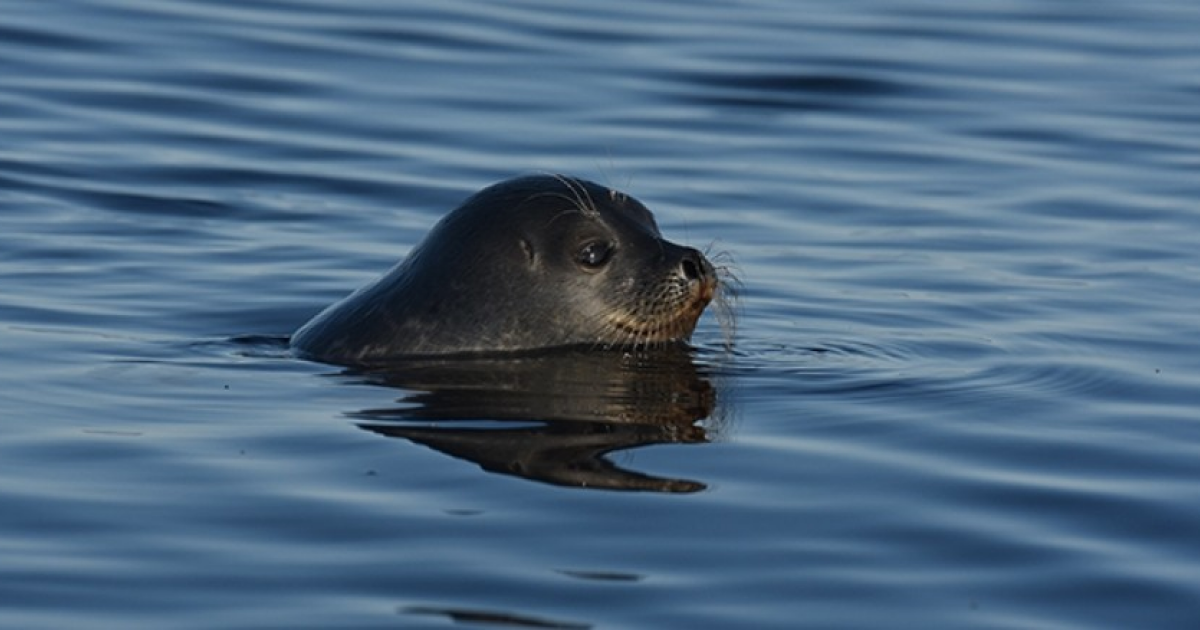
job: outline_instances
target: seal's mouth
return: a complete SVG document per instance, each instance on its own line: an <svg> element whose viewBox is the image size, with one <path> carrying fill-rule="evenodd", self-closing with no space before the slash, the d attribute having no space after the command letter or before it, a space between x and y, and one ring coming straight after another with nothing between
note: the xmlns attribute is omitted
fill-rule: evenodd
<svg viewBox="0 0 1200 630"><path fill-rule="evenodd" d="M716 295L718 283L714 274L707 274L696 280L690 281L688 289L689 293L688 298L682 309L683 313L691 315L693 328L703 311Z"/></svg>
<svg viewBox="0 0 1200 630"><path fill-rule="evenodd" d="M718 283L715 274L708 274L699 283L697 294L697 299L700 303L700 311L710 303L716 294Z"/></svg>
<svg viewBox="0 0 1200 630"><path fill-rule="evenodd" d="M710 304L716 295L718 287L718 282L715 274L709 273L697 280L691 282L689 287L690 297L682 310L681 316L685 317L690 320L684 340L689 338L705 308Z"/></svg>

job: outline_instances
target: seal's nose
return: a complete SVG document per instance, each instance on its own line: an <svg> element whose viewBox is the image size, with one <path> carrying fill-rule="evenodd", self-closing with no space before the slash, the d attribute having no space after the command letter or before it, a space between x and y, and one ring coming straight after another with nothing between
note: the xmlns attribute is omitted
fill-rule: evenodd
<svg viewBox="0 0 1200 630"><path fill-rule="evenodd" d="M700 281L709 279L713 277L714 271L710 263L699 251L692 248L685 248L680 265L680 269L683 276L690 281Z"/></svg>

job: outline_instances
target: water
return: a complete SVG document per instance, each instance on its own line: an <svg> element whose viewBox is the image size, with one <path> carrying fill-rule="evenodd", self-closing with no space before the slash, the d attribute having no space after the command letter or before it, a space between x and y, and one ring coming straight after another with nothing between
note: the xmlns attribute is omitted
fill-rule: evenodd
<svg viewBox="0 0 1200 630"><path fill-rule="evenodd" d="M15 1L0 15L0 626L13 628L594 627L1188 628L1200 623L1200 176L1200 9L1190 2L864 2L614 3L587 7L540 1L411 3ZM737 343L728 353L714 318L701 320L695 354L630 365L582 356L555 365L427 367L390 380L291 359L280 340L318 310L395 263L447 209L487 183L534 171L561 171L612 184L647 202L670 239L733 254L744 284ZM603 374L624 396L581 386L576 373ZM473 377L495 379L468 401L453 388ZM452 394L422 394L429 377Z"/></svg>

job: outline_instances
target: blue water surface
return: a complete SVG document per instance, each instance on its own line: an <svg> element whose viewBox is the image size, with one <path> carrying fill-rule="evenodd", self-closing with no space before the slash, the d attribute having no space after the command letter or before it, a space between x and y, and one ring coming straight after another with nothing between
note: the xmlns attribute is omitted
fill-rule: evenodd
<svg viewBox="0 0 1200 630"><path fill-rule="evenodd" d="M363 628L485 626L580 628L1190 628L1200 624L1200 33L1200 5L1184 0L1139 2L858 0L850 2L492 2L10 0L0 13L0 628ZM731 256L742 287L735 345L711 314L701 320L690 356L639 360L581 356L558 363L421 367L384 378L291 358L284 339L316 312L399 261L446 211L486 184L528 172L564 172L604 182L646 202L669 239Z"/></svg>

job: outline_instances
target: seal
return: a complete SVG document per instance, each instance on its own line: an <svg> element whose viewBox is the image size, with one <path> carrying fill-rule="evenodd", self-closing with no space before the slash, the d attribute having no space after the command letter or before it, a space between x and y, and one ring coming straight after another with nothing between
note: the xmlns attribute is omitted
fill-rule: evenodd
<svg viewBox="0 0 1200 630"><path fill-rule="evenodd" d="M504 181L479 191L442 219L405 259L381 277L324 310L297 330L289 342L294 352L305 358L342 365L368 366L410 357L507 353L562 347L647 348L667 344L687 344L700 316L717 291L717 275L711 263L699 251L664 240L650 211L635 198L586 180L559 175L532 175Z"/></svg>

